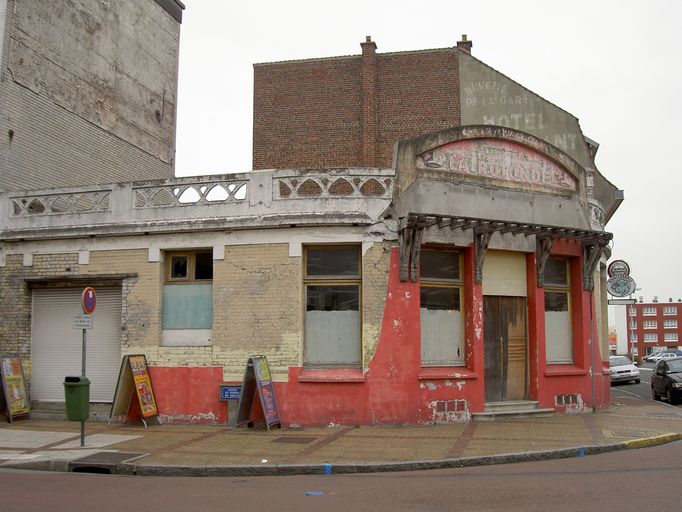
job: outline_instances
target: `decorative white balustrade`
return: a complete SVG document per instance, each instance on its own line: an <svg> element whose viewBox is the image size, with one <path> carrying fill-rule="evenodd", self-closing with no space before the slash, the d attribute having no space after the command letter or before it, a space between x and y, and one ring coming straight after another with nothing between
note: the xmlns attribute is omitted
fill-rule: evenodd
<svg viewBox="0 0 682 512"><path fill-rule="evenodd" d="M357 197L374 197L383 198L392 196L394 175L387 175L377 170L370 172L364 169L345 170L330 170L326 172L296 172L288 176L280 174L274 179L273 188L273 198L278 199L296 199Z"/></svg>
<svg viewBox="0 0 682 512"><path fill-rule="evenodd" d="M328 223L351 224L375 221L391 200L395 176L391 169L352 168L348 169L302 170L269 170L244 173L184 178L165 181L152 181L0 194L0 234L10 238L39 237L52 230L59 230L60 236L81 236L87 232L94 235L126 232L185 231L193 229L216 229Z"/></svg>
<svg viewBox="0 0 682 512"><path fill-rule="evenodd" d="M177 207L189 205L199 205L216 204L243 201L248 199L248 181L244 180L230 181L222 181L216 182L203 181L195 183L157 186L133 187L134 197L133 208L160 208Z"/></svg>
<svg viewBox="0 0 682 512"><path fill-rule="evenodd" d="M110 210L111 190L95 190L80 192L55 194L29 195L21 197L12 197L11 202L11 216L16 217L35 215L47 215L70 214L100 212Z"/></svg>

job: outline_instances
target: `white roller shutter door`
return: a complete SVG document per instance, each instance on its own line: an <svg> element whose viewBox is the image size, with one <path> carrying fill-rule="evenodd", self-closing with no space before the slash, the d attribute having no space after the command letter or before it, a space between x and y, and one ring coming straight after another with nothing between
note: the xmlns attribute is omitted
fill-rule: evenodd
<svg viewBox="0 0 682 512"><path fill-rule="evenodd" d="M31 400L64 401L63 381L66 375L81 375L82 354L82 330L73 328L73 316L83 313L81 305L82 288L61 288L57 289L33 289L33 300L31 360ZM121 288L96 288L97 304L93 317L93 328L87 331L86 364L86 375L90 380L90 402L112 402L121 361Z"/></svg>

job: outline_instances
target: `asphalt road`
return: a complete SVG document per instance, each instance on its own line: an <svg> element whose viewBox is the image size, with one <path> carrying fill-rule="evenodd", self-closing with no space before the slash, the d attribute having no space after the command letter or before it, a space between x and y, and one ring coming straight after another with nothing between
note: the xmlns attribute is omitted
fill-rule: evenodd
<svg viewBox="0 0 682 512"><path fill-rule="evenodd" d="M635 397L650 400L652 399L651 388L651 376L654 364L645 362L639 365L640 371L640 384L628 383L624 383L612 385L611 389L613 398L618 398L619 396L628 397ZM682 408L682 402L672 405L672 406ZM662 403L670 406L664 398Z"/></svg>
<svg viewBox="0 0 682 512"><path fill-rule="evenodd" d="M624 511L651 510L679 510L679 490L682 484L682 441L662 446L568 459L483 467L413 472L352 475L230 478L204 478L146 477L35 472L0 470L3 510L71 512L88 511L106 512L132 509L163 512L269 510L303 512L322 510L326 512L369 511L375 512L416 511L484 511L565 512L615 510Z"/></svg>

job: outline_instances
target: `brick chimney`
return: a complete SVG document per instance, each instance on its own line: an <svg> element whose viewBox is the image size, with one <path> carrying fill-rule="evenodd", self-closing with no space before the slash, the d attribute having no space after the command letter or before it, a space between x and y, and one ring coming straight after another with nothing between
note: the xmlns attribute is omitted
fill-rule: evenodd
<svg viewBox="0 0 682 512"><path fill-rule="evenodd" d="M362 149L362 166L372 167L376 165L377 125L376 100L376 51L377 45L371 40L371 36L366 36L365 42L361 43L362 51L362 64L361 68L362 90L362 137L361 141Z"/></svg>
<svg viewBox="0 0 682 512"><path fill-rule="evenodd" d="M467 53L471 54L471 49L473 45L472 41L468 41L466 33L462 35L462 40L457 42L457 48Z"/></svg>

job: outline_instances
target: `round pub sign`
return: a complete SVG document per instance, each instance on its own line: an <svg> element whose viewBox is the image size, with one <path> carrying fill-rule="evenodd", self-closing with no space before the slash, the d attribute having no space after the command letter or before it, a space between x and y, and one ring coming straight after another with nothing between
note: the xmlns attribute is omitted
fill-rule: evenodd
<svg viewBox="0 0 682 512"><path fill-rule="evenodd" d="M634 294L637 285L630 275L630 268L627 262L623 260L615 260L609 264L607 271L609 276L607 283L607 289L609 293L615 297L623 297Z"/></svg>
<svg viewBox="0 0 682 512"><path fill-rule="evenodd" d="M85 314L92 314L96 307L96 295L95 291L92 287L88 287L83 290L81 299L82 305L83 310Z"/></svg>
<svg viewBox="0 0 682 512"><path fill-rule="evenodd" d="M627 262L623 260L615 260L609 264L607 271L610 278L618 279L621 278L629 277L630 273L630 268Z"/></svg>

